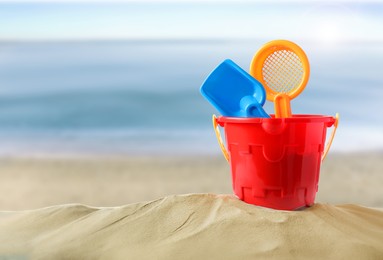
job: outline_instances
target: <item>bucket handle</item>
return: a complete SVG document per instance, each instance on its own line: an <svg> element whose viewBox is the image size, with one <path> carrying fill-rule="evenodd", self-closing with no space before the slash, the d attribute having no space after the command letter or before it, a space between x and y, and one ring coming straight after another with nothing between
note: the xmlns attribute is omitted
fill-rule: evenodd
<svg viewBox="0 0 383 260"><path fill-rule="evenodd" d="M333 129L330 137L328 143L327 143L322 156L322 162L324 161L328 153L333 141L338 125L339 119L339 113L336 113L334 125L333 123Z"/></svg>
<svg viewBox="0 0 383 260"><path fill-rule="evenodd" d="M224 156L228 163L229 161L230 163L229 154L227 150L224 145L219 128L216 115L213 114L212 119L214 129L219 145L222 152Z"/></svg>

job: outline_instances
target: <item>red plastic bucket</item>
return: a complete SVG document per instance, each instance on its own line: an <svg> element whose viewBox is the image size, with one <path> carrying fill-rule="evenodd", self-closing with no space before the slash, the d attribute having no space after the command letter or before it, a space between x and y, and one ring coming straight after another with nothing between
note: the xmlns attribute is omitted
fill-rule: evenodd
<svg viewBox="0 0 383 260"><path fill-rule="evenodd" d="M293 210L313 204L318 190L318 183L321 163L330 148L338 123L338 117L315 115L294 115L289 118L259 118L213 117L213 124L222 150L231 167L233 189L235 194L242 200L248 203L265 207L284 210ZM326 148L325 143L327 128L335 126ZM227 151L222 141L218 126L224 127Z"/></svg>

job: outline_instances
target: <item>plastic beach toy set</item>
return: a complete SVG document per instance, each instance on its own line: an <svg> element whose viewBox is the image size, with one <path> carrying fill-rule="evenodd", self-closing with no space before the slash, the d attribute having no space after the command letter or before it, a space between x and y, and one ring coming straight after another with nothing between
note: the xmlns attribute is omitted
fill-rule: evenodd
<svg viewBox="0 0 383 260"><path fill-rule="evenodd" d="M293 114L290 105L290 101L298 96L306 86L310 72L309 62L305 53L299 46L292 42L284 40L276 40L268 43L258 50L252 60L248 73L230 60L225 60L215 69L209 75L201 87L201 93L219 112L222 116L217 117L213 114L213 126L221 149L226 160L230 163L234 193L242 200L251 204L282 210L293 210L313 205L318 189L319 176L321 163L325 158L330 147L338 125L338 114L334 117L325 115ZM267 100L273 102L275 113L270 115L262 108ZM334 127L327 145L325 144L327 128ZM224 127L226 146L222 140L219 127Z"/></svg>

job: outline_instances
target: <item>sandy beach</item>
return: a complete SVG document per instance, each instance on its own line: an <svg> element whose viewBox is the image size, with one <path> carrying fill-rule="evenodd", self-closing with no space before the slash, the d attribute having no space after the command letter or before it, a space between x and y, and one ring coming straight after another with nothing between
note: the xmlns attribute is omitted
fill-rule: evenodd
<svg viewBox="0 0 383 260"><path fill-rule="evenodd" d="M279 211L247 204L232 196L229 166L222 157L132 157L22 158L1 158L0 163L0 259L247 259L383 259L383 191L380 187L383 179L381 172L383 153L356 153L351 154L330 154L322 168L316 204L309 208L297 211Z"/></svg>
<svg viewBox="0 0 383 260"><path fill-rule="evenodd" d="M195 194L170 196L153 201L126 205L122 207L96 208L77 204L56 206L29 211L5 212L0 213L0 254L7 259L381 259L383 255L382 243L383 239L383 211L352 205L335 206L327 204L317 204L302 211L277 211L247 204L229 195Z"/></svg>
<svg viewBox="0 0 383 260"><path fill-rule="evenodd" d="M50 158L46 157L26 158L0 158L0 210L25 210L70 203L78 203L93 206L117 206L144 201L154 200L165 196L177 194L200 193L232 194L230 170L228 164L221 156L211 157L141 157L116 156L112 157L74 157ZM383 182L383 153L356 153L342 154L330 153L322 166L316 202L335 204L357 204L362 206L383 208L383 190L380 186Z"/></svg>

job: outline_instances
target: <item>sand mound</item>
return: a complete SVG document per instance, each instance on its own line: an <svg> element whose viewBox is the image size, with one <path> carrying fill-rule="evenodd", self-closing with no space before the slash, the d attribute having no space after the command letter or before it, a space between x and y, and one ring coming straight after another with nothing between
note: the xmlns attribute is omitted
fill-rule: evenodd
<svg viewBox="0 0 383 260"><path fill-rule="evenodd" d="M166 197L152 202L132 204L123 207L103 208L94 208L81 205L63 205L28 211L0 212L0 257L7 257L17 259L182 259L249 259L268 258L295 259L299 258L310 259L383 259L383 211L354 205L344 205L338 206L319 204L305 210L292 212L267 209L246 204L229 195L193 194Z"/></svg>

